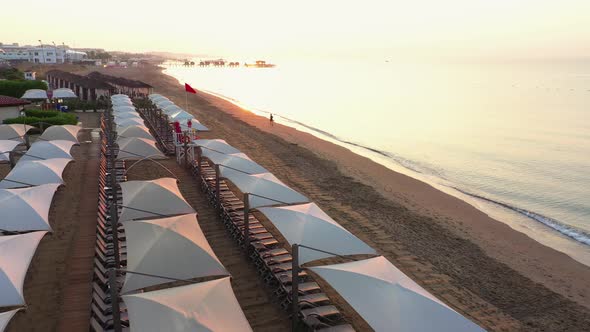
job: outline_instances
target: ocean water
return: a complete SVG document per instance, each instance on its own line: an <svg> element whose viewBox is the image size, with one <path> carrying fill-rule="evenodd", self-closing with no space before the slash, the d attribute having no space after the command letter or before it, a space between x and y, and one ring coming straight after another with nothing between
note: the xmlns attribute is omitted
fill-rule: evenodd
<svg viewBox="0 0 590 332"><path fill-rule="evenodd" d="M525 61L429 63L387 61L327 61L281 62L273 69L237 68L187 68L180 66L167 66L166 73L201 90L215 94L262 115L274 114L277 121L339 144L396 170L417 178L462 199L540 242L563 252L590 266L590 70L590 61Z"/></svg>

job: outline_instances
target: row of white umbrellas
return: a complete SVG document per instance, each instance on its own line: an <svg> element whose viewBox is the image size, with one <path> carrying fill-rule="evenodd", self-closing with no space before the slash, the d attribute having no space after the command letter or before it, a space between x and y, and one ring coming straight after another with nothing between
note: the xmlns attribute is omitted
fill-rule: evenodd
<svg viewBox="0 0 590 332"><path fill-rule="evenodd" d="M46 233L51 231L49 220L49 211L54 196L59 186L64 183L62 173L68 163L72 161L71 148L78 143L77 137L79 126L50 126L30 147L18 161L12 170L0 182L0 210L2 214L0 221L0 232L14 234L0 236L0 307L21 307L26 305L23 293L23 285L30 263L41 240ZM0 125L0 148L2 152L11 151L24 142L23 137L31 127L20 125ZM0 332L4 329L9 321L20 308L0 313ZM5 161L7 153L0 153L0 162Z"/></svg>
<svg viewBox="0 0 590 332"><path fill-rule="evenodd" d="M192 128L198 131L208 131L209 129L198 121L193 115L178 106L167 98L159 94L150 94L148 97L152 103L164 112L169 118L170 122L174 122L178 121L183 130L189 129L187 123L190 119Z"/></svg>
<svg viewBox="0 0 590 332"><path fill-rule="evenodd" d="M121 183L122 197L122 208L119 220L124 224L127 243L127 271L122 289L122 299L126 303L130 321L131 331L159 331L163 330L196 331L207 329L212 331L221 330L250 331L250 327L235 297L229 281L229 273L216 256L199 226L197 214L182 195L174 178L162 178L148 181L130 181ZM221 277L220 279L148 292L140 292L144 288L167 283L173 280L188 280L202 277Z"/></svg>
<svg viewBox="0 0 590 332"><path fill-rule="evenodd" d="M221 177L230 181L243 193L249 193L249 205L251 209L255 208L269 220L290 244L297 244L321 250L317 251L299 247L299 262L303 264L337 254L342 256L363 254L378 255L375 250L348 231L334 220L319 207L304 196L290 188L261 166L223 140L196 140L195 144L201 147L202 156L219 166ZM363 318L375 331L483 331L480 327L464 317L433 296L408 277L382 256L341 264L318 266L310 268L335 289Z"/></svg>
<svg viewBox="0 0 590 332"><path fill-rule="evenodd" d="M130 98L127 95L119 94L111 96L111 100L115 125L117 133L117 143L119 147L119 153L116 158L119 160L137 160L145 158L160 159L166 158L162 152L157 147L155 139L149 131L144 121L136 110Z"/></svg>
<svg viewBox="0 0 590 332"><path fill-rule="evenodd" d="M129 181L120 183L122 200L122 207L119 220L125 228L127 251L127 271L122 289L122 298L126 305L129 317L131 331L186 331L217 330L252 331L233 293L228 272L216 256L205 237L199 225L196 211L192 207L182 196L176 178L161 178L156 180L142 181ZM201 277L215 277L219 278L209 281L146 292L142 291L147 287L168 283L174 280L189 280ZM130 126L117 128L119 137L129 134L143 134L141 130ZM125 108L117 107L119 115L133 113L128 104ZM114 120L135 118L128 115L120 116L116 114ZM122 151L124 143L118 142Z"/></svg>
<svg viewBox="0 0 590 332"><path fill-rule="evenodd" d="M38 89L30 89L25 91L25 92L21 98L23 99L36 100L42 100L49 99L48 95L46 90ZM67 88L60 88L52 90L52 98L58 99L77 98L77 96L71 89Z"/></svg>

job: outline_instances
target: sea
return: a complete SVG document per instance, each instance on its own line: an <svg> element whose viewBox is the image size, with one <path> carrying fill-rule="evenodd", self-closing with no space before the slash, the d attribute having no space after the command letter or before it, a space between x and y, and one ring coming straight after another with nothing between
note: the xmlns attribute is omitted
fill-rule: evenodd
<svg viewBox="0 0 590 332"><path fill-rule="evenodd" d="M465 201L498 220L542 243L566 254L583 264L590 265L590 59L532 59L411 61L390 59L368 60L306 60L299 61L279 61L274 68L189 67L166 64L165 73L204 92L216 95L263 116L274 115L275 120L343 146L390 168L416 178Z"/></svg>

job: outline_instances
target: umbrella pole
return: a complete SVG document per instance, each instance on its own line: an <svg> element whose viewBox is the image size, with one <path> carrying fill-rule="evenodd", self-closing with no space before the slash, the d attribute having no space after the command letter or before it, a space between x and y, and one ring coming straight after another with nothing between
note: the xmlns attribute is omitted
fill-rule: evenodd
<svg viewBox="0 0 590 332"><path fill-rule="evenodd" d="M244 203L244 244L245 242L246 251L248 254L249 244L250 246L249 225L249 194L245 192L243 197Z"/></svg>
<svg viewBox="0 0 590 332"><path fill-rule="evenodd" d="M110 290L111 300L113 315L113 326L115 332L121 332L122 328L120 318L119 303L117 287L117 269L111 269L107 272L109 272L109 286Z"/></svg>
<svg viewBox="0 0 590 332"><path fill-rule="evenodd" d="M221 199L220 192L220 167L217 163L215 166L216 179L215 188L216 201L218 213L221 217L221 204L220 197Z"/></svg>
<svg viewBox="0 0 590 332"><path fill-rule="evenodd" d="M292 331L296 331L298 326L299 321L298 288L299 284L298 276L299 270L298 253L299 249L298 248L298 244L293 244L292 247L292 281Z"/></svg>

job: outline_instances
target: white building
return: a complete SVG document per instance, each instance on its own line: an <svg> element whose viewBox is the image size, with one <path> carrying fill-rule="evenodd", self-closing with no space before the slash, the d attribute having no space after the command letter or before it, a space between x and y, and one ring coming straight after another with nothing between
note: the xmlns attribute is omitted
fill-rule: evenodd
<svg viewBox="0 0 590 332"><path fill-rule="evenodd" d="M24 74L24 79L27 80L36 80L36 72L32 71L25 71Z"/></svg>
<svg viewBox="0 0 590 332"><path fill-rule="evenodd" d="M79 61L86 58L86 53L69 49L64 46L45 45L37 46L20 46L17 44L8 44L10 45L0 44L0 59L7 60L16 60L27 61L37 63L44 63L51 64L75 61Z"/></svg>

